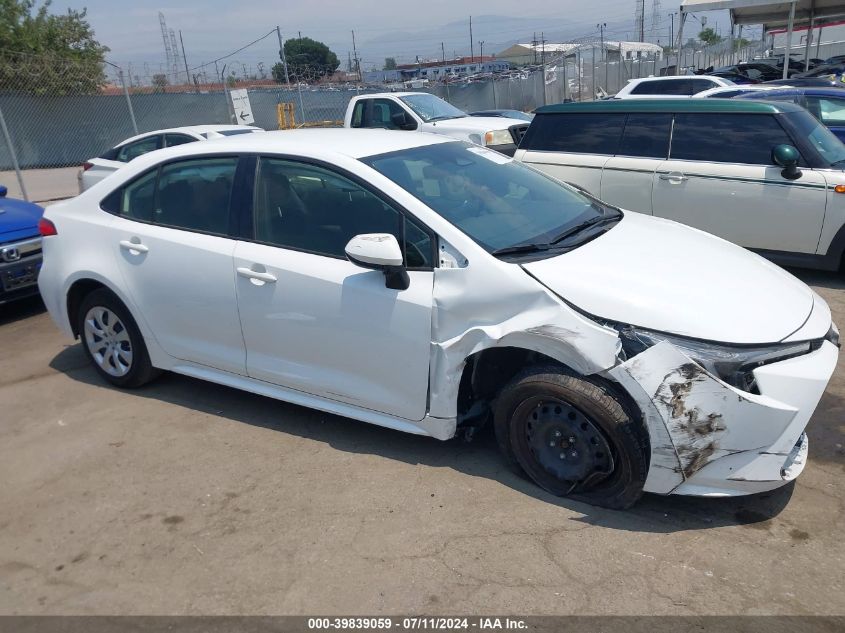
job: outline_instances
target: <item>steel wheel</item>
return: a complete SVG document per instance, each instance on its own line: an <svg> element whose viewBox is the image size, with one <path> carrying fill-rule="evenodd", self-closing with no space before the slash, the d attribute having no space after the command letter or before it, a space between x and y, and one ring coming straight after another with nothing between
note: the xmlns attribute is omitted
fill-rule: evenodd
<svg viewBox="0 0 845 633"><path fill-rule="evenodd" d="M95 306L88 310L84 318L84 335L85 341L92 358L99 367L110 376L117 377L123 377L132 369L133 351L129 333L120 318L110 309L100 306Z"/></svg>
<svg viewBox="0 0 845 633"><path fill-rule="evenodd" d="M609 444L594 422L571 404L555 399L534 397L524 401L517 409L514 416L524 416L523 426L527 448L537 463L545 472L559 480L571 484L571 491L576 488L587 489L594 483L613 473L614 462Z"/></svg>

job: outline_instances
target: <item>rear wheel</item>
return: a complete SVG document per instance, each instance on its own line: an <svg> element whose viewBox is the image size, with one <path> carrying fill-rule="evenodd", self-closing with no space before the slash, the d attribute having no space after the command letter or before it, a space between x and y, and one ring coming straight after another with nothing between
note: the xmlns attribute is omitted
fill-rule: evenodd
<svg viewBox="0 0 845 633"><path fill-rule="evenodd" d="M105 289L98 289L87 295L80 304L78 315L78 329L85 351L98 373L111 384L126 388L138 387L153 379L159 373L152 367L142 335L130 313L119 299L111 292Z"/></svg>
<svg viewBox="0 0 845 633"><path fill-rule="evenodd" d="M618 509L630 507L640 498L648 470L650 450L647 431L641 421L629 413L623 400L607 386L555 367L540 367L530 369L514 378L499 394L495 410L495 426L498 443L506 459L515 470L524 474L544 489L558 496L568 496L601 506Z"/></svg>

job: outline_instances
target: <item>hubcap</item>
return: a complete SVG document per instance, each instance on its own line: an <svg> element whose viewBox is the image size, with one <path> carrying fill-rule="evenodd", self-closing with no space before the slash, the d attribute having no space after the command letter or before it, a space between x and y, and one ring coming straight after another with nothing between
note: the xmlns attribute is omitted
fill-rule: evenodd
<svg viewBox="0 0 845 633"><path fill-rule="evenodd" d="M530 451L539 464L546 472L560 480L585 485L595 479L609 475L613 469L613 460L608 442L590 419L573 406L559 401L540 401L528 411L525 429L527 444Z"/></svg>
<svg viewBox="0 0 845 633"><path fill-rule="evenodd" d="M107 308L98 306L90 309L87 313L84 320L84 334L87 347L96 364L109 375L116 377L121 377L127 374L131 369L133 356L130 338L127 330L116 314Z"/></svg>

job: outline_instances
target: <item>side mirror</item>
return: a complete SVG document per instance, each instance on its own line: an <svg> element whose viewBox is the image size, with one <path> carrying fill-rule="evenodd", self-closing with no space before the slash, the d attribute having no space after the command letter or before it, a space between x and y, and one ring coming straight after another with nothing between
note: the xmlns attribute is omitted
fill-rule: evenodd
<svg viewBox="0 0 845 633"><path fill-rule="evenodd" d="M2 185L0 185L0 198L6 197L8 190L6 186Z"/></svg>
<svg viewBox="0 0 845 633"><path fill-rule="evenodd" d="M351 262L361 267L373 270L380 270L385 274L387 288L398 290L406 290L410 284L410 278L403 264L403 258L401 249L397 240L392 234L382 233L374 233L372 234L359 234L352 238L345 247L345 253Z"/></svg>
<svg viewBox="0 0 845 633"><path fill-rule="evenodd" d="M391 119L392 123L402 130L415 130L417 127L417 123L404 112L397 112L391 115Z"/></svg>
<svg viewBox="0 0 845 633"><path fill-rule="evenodd" d="M785 144L781 144L774 147L772 151L772 160L777 165L783 167L781 174L786 180L794 180L800 178L802 174L801 170L797 167L799 156L798 150L793 146Z"/></svg>

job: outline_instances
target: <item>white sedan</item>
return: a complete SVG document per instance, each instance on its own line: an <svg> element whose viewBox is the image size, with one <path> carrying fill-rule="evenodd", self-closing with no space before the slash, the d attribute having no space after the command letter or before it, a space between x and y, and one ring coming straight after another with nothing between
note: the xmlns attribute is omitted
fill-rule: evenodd
<svg viewBox="0 0 845 633"><path fill-rule="evenodd" d="M92 158L84 162L78 174L78 181L80 193L124 166L129 161L148 152L167 147L236 135L263 131L261 128L241 125L194 125L153 131L138 135L125 140L97 157Z"/></svg>
<svg viewBox="0 0 845 633"><path fill-rule="evenodd" d="M804 430L837 363L839 339L827 304L799 280L758 256L718 238L680 224L616 209L494 151L441 136L374 130L300 130L244 136L162 150L141 157L76 198L48 207L41 224L44 258L38 284L50 315L68 336L78 338L98 375L118 387L138 387L166 370L395 429L445 440L492 422L505 462L550 492L616 508L632 506L642 494L740 495L773 489L797 477L805 465L808 443Z"/></svg>

